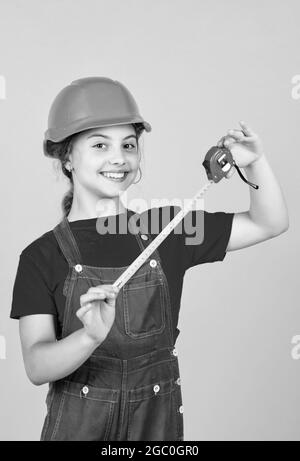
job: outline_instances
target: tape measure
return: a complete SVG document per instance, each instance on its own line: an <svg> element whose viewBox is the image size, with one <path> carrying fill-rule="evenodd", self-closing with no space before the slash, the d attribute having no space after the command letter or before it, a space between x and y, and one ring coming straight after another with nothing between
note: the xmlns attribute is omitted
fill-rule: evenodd
<svg viewBox="0 0 300 461"><path fill-rule="evenodd" d="M209 180L207 184L198 191L195 195L188 203L164 228L151 243L133 262L121 275L113 284L114 287L121 288L144 263L149 257L158 247L162 242L172 231L177 225L192 208L195 202L203 197L203 196L213 183L217 183L224 177L227 175L233 166L237 169L241 178L248 184L257 189L259 186L249 182L243 177L233 159L231 152L227 148L221 147L213 146L207 153L202 164L206 171Z"/></svg>

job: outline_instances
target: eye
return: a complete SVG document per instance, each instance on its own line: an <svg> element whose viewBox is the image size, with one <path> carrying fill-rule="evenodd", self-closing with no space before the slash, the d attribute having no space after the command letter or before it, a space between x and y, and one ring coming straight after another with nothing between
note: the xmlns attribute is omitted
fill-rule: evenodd
<svg viewBox="0 0 300 461"><path fill-rule="evenodd" d="M96 147L102 145L106 145L103 143L97 143L97 144L92 147Z"/></svg>
<svg viewBox="0 0 300 461"><path fill-rule="evenodd" d="M127 146L132 146L132 149L135 149L136 146L130 143L128 143L124 145L124 147ZM92 147L96 147L106 145L103 143L97 143L97 144Z"/></svg>

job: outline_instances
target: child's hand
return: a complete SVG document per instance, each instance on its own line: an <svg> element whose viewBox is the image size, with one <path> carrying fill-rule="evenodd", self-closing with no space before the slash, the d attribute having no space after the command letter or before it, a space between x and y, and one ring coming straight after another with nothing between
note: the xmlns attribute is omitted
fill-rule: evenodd
<svg viewBox="0 0 300 461"><path fill-rule="evenodd" d="M242 168L248 166L256 161L264 154L263 149L262 142L258 135L245 123L242 121L240 121L241 129L234 129L228 130L228 134L224 136L218 141L217 146L220 147L226 147L230 151L237 166ZM226 176L228 179L236 170L235 168L231 168L230 172Z"/></svg>
<svg viewBox="0 0 300 461"><path fill-rule="evenodd" d="M80 296L80 303L81 307L77 310L76 314L84 326L87 336L98 344L104 341L112 326L115 318L115 310L116 298L118 294L118 288L111 285L103 285L105 284L94 287L90 287L86 293Z"/></svg>

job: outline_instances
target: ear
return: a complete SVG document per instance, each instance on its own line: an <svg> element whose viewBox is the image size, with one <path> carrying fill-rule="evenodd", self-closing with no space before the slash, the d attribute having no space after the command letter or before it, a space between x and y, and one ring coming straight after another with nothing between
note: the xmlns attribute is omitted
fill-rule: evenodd
<svg viewBox="0 0 300 461"><path fill-rule="evenodd" d="M69 171L71 171L71 162L69 160L65 160L63 164L66 170L67 169Z"/></svg>
<svg viewBox="0 0 300 461"><path fill-rule="evenodd" d="M66 157L65 162L65 166L69 168L71 168L73 163L73 156L72 152L69 152L67 156Z"/></svg>

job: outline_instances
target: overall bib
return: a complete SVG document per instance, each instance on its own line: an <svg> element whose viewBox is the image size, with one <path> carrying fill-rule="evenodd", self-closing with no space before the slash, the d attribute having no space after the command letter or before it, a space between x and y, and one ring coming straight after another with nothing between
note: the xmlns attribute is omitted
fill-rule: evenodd
<svg viewBox="0 0 300 461"><path fill-rule="evenodd" d="M174 345L171 305L168 284L157 248L120 290L116 299L116 311L114 323L106 338L82 365L68 376L50 383L46 399L47 413L43 426L40 440L129 441L167 441L184 440L183 431L183 407L177 351ZM129 266L121 267L98 267L83 265L80 252L66 216L53 230L57 241L69 265L69 271L64 283L63 292L66 298L61 339L84 327L75 312L80 308L80 295L86 293L89 288L101 284L113 284L116 280ZM150 233L134 233L142 253L152 239Z"/></svg>

